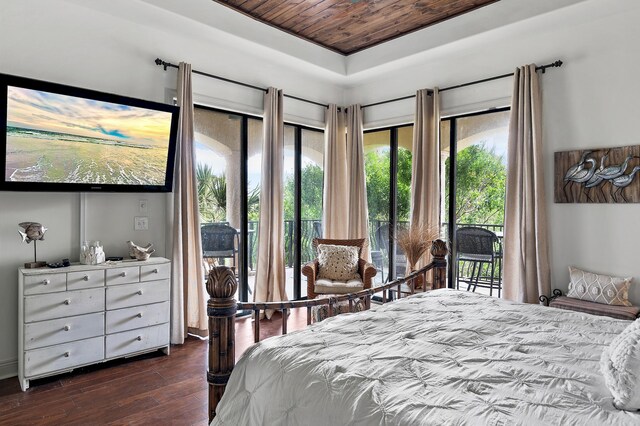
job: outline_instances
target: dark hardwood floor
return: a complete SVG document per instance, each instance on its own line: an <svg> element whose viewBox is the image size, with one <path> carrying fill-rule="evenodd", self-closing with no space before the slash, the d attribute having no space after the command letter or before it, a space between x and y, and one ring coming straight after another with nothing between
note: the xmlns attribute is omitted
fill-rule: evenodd
<svg viewBox="0 0 640 426"><path fill-rule="evenodd" d="M169 357L159 352L78 369L73 372L31 382L28 392L21 392L17 378L11 378L0 381L0 425L207 425L207 391L206 374L208 342L190 336L183 345L173 345ZM236 321L236 360L253 342L253 320L246 316ZM280 334L281 316L277 312L271 320L261 320L261 339ZM289 317L288 332L306 327L306 311L295 310Z"/></svg>

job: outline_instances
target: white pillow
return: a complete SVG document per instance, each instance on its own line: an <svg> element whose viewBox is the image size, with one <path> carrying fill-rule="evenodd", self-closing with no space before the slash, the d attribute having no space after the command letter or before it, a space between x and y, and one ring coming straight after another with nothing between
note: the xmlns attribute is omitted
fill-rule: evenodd
<svg viewBox="0 0 640 426"><path fill-rule="evenodd" d="M622 410L631 411L640 410L640 320L636 320L624 329L603 352L601 359L601 369L606 384L614 399L615 407Z"/></svg>
<svg viewBox="0 0 640 426"><path fill-rule="evenodd" d="M623 306L632 306L627 297L632 277L624 278L598 274L593 273L569 266L570 278L570 283L568 289L567 297L579 299L604 304Z"/></svg>
<svg viewBox="0 0 640 426"><path fill-rule="evenodd" d="M359 249L354 246L344 246L338 245L320 244L317 248L317 252L319 267L318 279L325 279L341 281L348 281L359 277L358 271Z"/></svg>

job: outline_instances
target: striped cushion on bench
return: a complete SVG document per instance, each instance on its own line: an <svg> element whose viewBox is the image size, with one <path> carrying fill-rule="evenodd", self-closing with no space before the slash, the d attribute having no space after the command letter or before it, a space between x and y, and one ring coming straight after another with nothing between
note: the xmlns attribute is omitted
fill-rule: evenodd
<svg viewBox="0 0 640 426"><path fill-rule="evenodd" d="M634 306L620 306L603 304L567 297L563 295L552 300L548 305L551 307L587 313L590 314L604 316L608 316L613 318L629 320L635 320L640 313L640 307Z"/></svg>

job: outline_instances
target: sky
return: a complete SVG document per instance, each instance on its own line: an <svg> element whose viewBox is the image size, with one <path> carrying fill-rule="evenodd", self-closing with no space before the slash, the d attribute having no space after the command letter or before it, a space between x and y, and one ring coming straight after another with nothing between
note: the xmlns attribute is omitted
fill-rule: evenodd
<svg viewBox="0 0 640 426"><path fill-rule="evenodd" d="M168 146L171 121L171 113L93 100L24 88L8 86L8 94L7 123L11 126L65 133L76 135L119 140L128 143L137 143L163 147Z"/></svg>

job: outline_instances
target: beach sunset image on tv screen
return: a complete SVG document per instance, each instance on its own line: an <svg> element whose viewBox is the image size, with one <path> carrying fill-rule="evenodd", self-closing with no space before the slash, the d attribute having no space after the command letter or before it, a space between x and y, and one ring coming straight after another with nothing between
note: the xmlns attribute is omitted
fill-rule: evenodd
<svg viewBox="0 0 640 426"><path fill-rule="evenodd" d="M167 163L172 113L18 87L9 86L7 93L7 135L5 181L25 182L99 184L132 185L164 185Z"/></svg>

